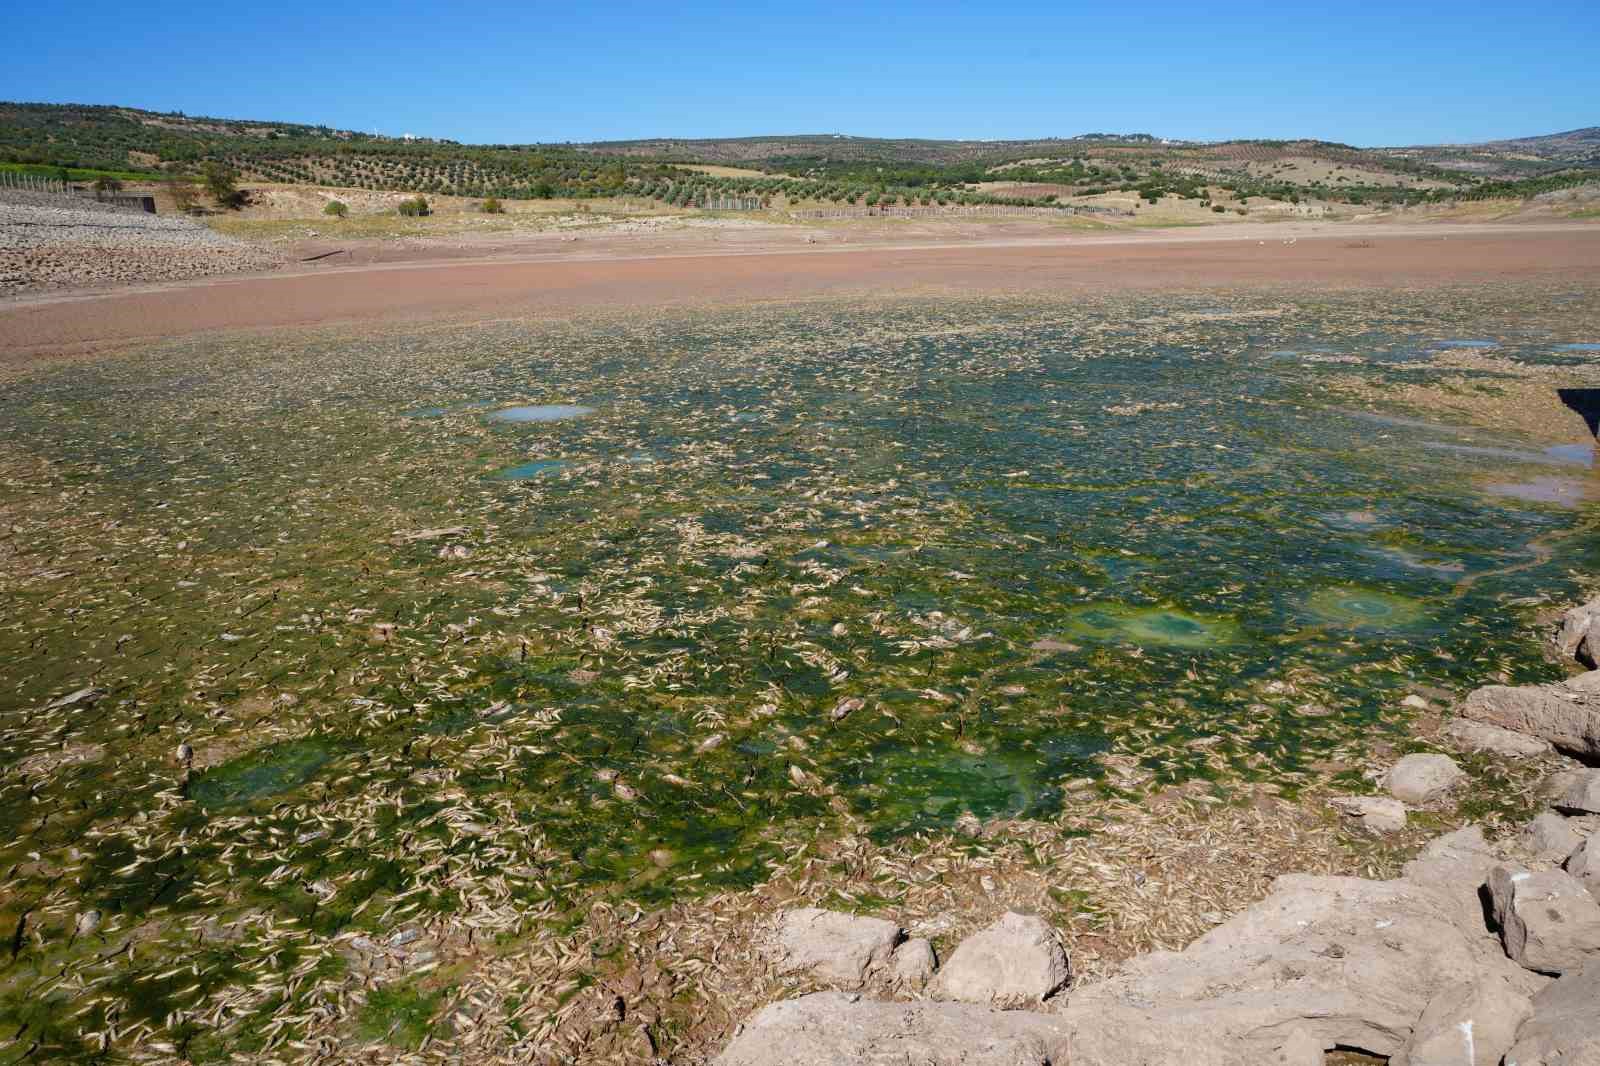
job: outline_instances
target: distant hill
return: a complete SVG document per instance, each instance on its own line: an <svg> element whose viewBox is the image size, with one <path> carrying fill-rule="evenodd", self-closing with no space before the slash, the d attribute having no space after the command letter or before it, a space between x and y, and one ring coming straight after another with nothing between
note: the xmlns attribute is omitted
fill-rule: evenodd
<svg viewBox="0 0 1600 1066"><path fill-rule="evenodd" d="M93 177L170 179L192 176L207 166L231 168L242 180L508 198L643 196L682 206L711 206L731 197L768 203L1004 202L1049 205L1117 190L1151 200L1175 196L1242 204L1248 200L1386 203L1491 195L1523 195L1593 179L1588 168L1600 169L1600 127L1475 145L1366 148L1310 139L1200 142L1161 139L1151 133L1098 133L1021 140L896 139L818 133L691 139L663 138L566 144L478 145L265 120L204 117L101 105L0 103L0 167ZM731 165L768 175L691 173L682 164Z"/></svg>

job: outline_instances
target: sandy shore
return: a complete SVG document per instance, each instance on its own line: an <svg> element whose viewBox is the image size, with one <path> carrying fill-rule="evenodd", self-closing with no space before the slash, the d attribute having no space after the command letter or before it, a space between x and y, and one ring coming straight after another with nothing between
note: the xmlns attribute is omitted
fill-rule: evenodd
<svg viewBox="0 0 1600 1066"><path fill-rule="evenodd" d="M1593 276L1600 271L1600 226L1580 224L1280 224L1123 232L1107 234L994 229L985 235L897 242L894 231L826 233L767 226L730 244L719 231L688 231L640 240L626 236L488 246L479 257L462 258L461 247L389 246L390 261L340 265L341 255L275 273L106 290L26 296L0 301L0 361L16 366L34 360L201 332L448 317L461 318L548 314L595 306L645 306L797 298L831 294L955 290L965 292L1242 287L1413 287L1484 281Z"/></svg>

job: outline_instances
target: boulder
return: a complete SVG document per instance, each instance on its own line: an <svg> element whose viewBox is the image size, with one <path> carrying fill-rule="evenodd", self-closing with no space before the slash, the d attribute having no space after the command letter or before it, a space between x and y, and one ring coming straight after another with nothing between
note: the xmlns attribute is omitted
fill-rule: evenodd
<svg viewBox="0 0 1600 1066"><path fill-rule="evenodd" d="M1522 847L1537 859L1559 861L1570 855L1583 839L1564 817L1552 812L1544 812L1534 818L1523 829L1520 840Z"/></svg>
<svg viewBox="0 0 1600 1066"><path fill-rule="evenodd" d="M1356 1048L1391 1057L1406 1047L1423 1013L1444 991L1485 978L1498 981L1511 993L1528 996L1547 981L1511 963L1485 925L1477 891L1495 860L1475 827L1434 840L1397 880L1379 882L1353 878L1292 875L1279 878L1270 896L1194 942L1181 953L1160 952L1134 960L1112 979L1074 989L1063 1012L1071 1027L1074 1066L1226 1066L1283 1061L1289 1045Z"/></svg>
<svg viewBox="0 0 1600 1066"><path fill-rule="evenodd" d="M996 1010L968 1004L931 1002L897 1003L872 1001L839 992L822 992L770 1005L748 1019L728 1047L714 1060L715 1066L845 1066L849 1064L914 1064L921 1066L1064 1066L1068 1062L1066 1025L1058 1018L1030 1012Z"/></svg>
<svg viewBox="0 0 1600 1066"><path fill-rule="evenodd" d="M1592 1066L1600 1060L1600 962L1594 960L1577 972L1562 977L1531 998L1532 1015L1518 1031L1516 1041L1505 1056L1506 1066Z"/></svg>
<svg viewBox="0 0 1600 1066"><path fill-rule="evenodd" d="M1600 669L1595 669L1566 679L1562 684L1568 689L1584 693L1600 693Z"/></svg>
<svg viewBox="0 0 1600 1066"><path fill-rule="evenodd" d="M1600 665L1597 655L1600 651L1600 630L1595 624L1600 618L1600 597L1583 604L1569 609L1563 615L1561 623L1554 639L1556 650L1563 659L1579 661L1591 667ZM1594 641L1590 639L1592 633L1597 635Z"/></svg>
<svg viewBox="0 0 1600 1066"><path fill-rule="evenodd" d="M1600 757L1600 711L1587 706L1587 696L1554 686L1487 686L1470 693L1460 710L1463 717L1545 740L1561 751L1582 758Z"/></svg>
<svg viewBox="0 0 1600 1066"><path fill-rule="evenodd" d="M1487 885L1494 915L1508 957L1530 970L1560 975L1577 969L1600 953L1600 907L1580 882L1567 873L1557 870L1534 872L1497 866L1488 874Z"/></svg>
<svg viewBox="0 0 1600 1066"><path fill-rule="evenodd" d="M1589 814L1600 813L1600 768L1580 772L1573 776L1565 789L1554 799L1553 804L1558 809L1579 814Z"/></svg>
<svg viewBox="0 0 1600 1066"><path fill-rule="evenodd" d="M1445 739L1458 750L1465 752L1485 752L1512 758L1531 757L1549 753L1553 749L1547 741L1487 723L1458 718L1448 723L1442 731Z"/></svg>
<svg viewBox="0 0 1600 1066"><path fill-rule="evenodd" d="M1532 1012L1530 998L1497 979L1481 979L1445 988L1433 998L1417 1023L1406 1046L1390 1060L1390 1066L1499 1066L1506 1051L1512 1046L1519 1028Z"/></svg>
<svg viewBox="0 0 1600 1066"><path fill-rule="evenodd" d="M1007 912L991 926L966 938L953 951L934 981L933 994L937 998L1007 1007L1020 1007L1041 1002L1064 986L1069 976L1068 960L1052 928L1039 917Z"/></svg>
<svg viewBox="0 0 1600 1066"><path fill-rule="evenodd" d="M1462 780L1464 775L1453 759L1444 754L1413 754L1402 757L1391 769L1386 778L1386 787L1396 799L1408 804L1425 804L1441 797Z"/></svg>
<svg viewBox="0 0 1600 1066"><path fill-rule="evenodd" d="M803 908L784 912L779 916L770 945L770 953L781 973L803 972L818 980L854 989L862 987L868 979L887 965L902 934L898 924L881 919L855 916L813 908Z"/></svg>
<svg viewBox="0 0 1600 1066"><path fill-rule="evenodd" d="M1596 843L1596 838L1591 837L1578 846L1567 858L1564 864L1566 872L1584 886L1593 898L1600 902L1600 843Z"/></svg>
<svg viewBox="0 0 1600 1066"><path fill-rule="evenodd" d="M1406 807L1397 800L1385 797L1367 796L1350 796L1331 799L1330 804L1342 812L1359 820L1364 829L1377 835L1382 835L1403 830L1406 825Z"/></svg>
<svg viewBox="0 0 1600 1066"><path fill-rule="evenodd" d="M931 944L927 939L919 937L907 940L895 950L891 964L891 971L895 981L902 987L913 991L922 989L935 974L937 967L937 960Z"/></svg>

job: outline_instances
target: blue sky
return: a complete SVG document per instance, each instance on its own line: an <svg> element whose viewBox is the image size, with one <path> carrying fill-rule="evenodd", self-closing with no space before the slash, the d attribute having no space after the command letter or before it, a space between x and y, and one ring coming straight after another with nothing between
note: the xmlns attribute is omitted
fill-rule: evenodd
<svg viewBox="0 0 1600 1066"><path fill-rule="evenodd" d="M1365 145L1482 140L1600 125L1600 24L1593 2L1328 4L1076 3L750 3L444 4L288 0L232 6L88 1L65 8L17 3L7 15L0 61L0 99L119 104L194 114L308 122L393 134L410 133L484 143L819 131L884 136L1012 138L1110 131L1190 138L1311 136Z"/></svg>

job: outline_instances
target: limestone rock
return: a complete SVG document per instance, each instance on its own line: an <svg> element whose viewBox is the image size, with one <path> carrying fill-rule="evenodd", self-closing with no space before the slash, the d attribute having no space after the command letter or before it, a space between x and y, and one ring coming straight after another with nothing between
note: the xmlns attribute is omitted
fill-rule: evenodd
<svg viewBox="0 0 1600 1066"><path fill-rule="evenodd" d="M1532 998L1532 1015L1518 1031L1516 1041L1504 1058L1507 1066L1592 1066L1600 1061L1600 1006L1600 961L1592 961L1580 971L1561 977Z"/></svg>
<svg viewBox="0 0 1600 1066"><path fill-rule="evenodd" d="M1404 1049L1425 1009L1445 990L1485 978L1499 981L1510 993L1529 996L1547 981L1511 962L1485 925L1476 890L1495 860L1475 827L1434 840L1397 880L1378 882L1352 878L1293 875L1279 878L1270 897L1198 939L1181 953L1161 952L1131 961L1120 974L1103 982L1074 988L1064 1011L1073 1035L1073 1066L1222 1066L1283 1061L1285 1042L1299 1029L1320 1048L1351 1047L1390 1057Z"/></svg>
<svg viewBox="0 0 1600 1066"><path fill-rule="evenodd" d="M1359 819L1364 829L1378 835L1401 831L1406 827L1406 807L1397 800L1385 797L1367 796L1338 797L1330 801L1331 805L1346 814Z"/></svg>
<svg viewBox="0 0 1600 1066"><path fill-rule="evenodd" d="M882 919L855 916L813 908L785 911L779 918L771 946L780 973L804 972L819 980L853 989L861 987L874 974L886 966L901 935L899 925Z"/></svg>
<svg viewBox="0 0 1600 1066"><path fill-rule="evenodd" d="M1600 813L1600 769L1582 771L1554 801L1554 806L1562 810L1583 814Z"/></svg>
<svg viewBox="0 0 1600 1066"><path fill-rule="evenodd" d="M1588 706L1584 695L1552 686L1487 686L1476 690L1467 697L1461 709L1463 717L1543 739L1559 750L1582 758L1600 756L1600 711Z"/></svg>
<svg viewBox="0 0 1600 1066"><path fill-rule="evenodd" d="M1595 837L1591 837L1578 846L1566 859L1564 866L1567 873L1582 884L1594 899L1600 902L1600 845Z"/></svg>
<svg viewBox="0 0 1600 1066"><path fill-rule="evenodd" d="M1065 985L1069 976L1068 961L1053 929L1039 917L1008 912L992 925L962 941L951 954L935 980L933 992L936 997L1006 1007L1018 1007L1041 1002Z"/></svg>
<svg viewBox="0 0 1600 1066"><path fill-rule="evenodd" d="M1441 797L1461 781L1464 775L1453 759L1443 754L1412 754L1401 758L1389 772L1386 779L1386 787L1396 799L1408 804L1424 804Z"/></svg>
<svg viewBox="0 0 1600 1066"><path fill-rule="evenodd" d="M1527 969L1560 975L1574 970L1600 953L1600 907L1577 879L1559 870L1533 872L1497 866L1489 874L1487 884L1495 917L1507 955Z"/></svg>
<svg viewBox="0 0 1600 1066"><path fill-rule="evenodd" d="M931 944L926 938L918 937L905 941L894 952L891 968L895 981L903 987L912 990L920 990L936 974L937 960Z"/></svg>
<svg viewBox="0 0 1600 1066"><path fill-rule="evenodd" d="M1524 829L1521 836L1521 845L1536 858L1547 860L1560 860L1571 854L1583 839L1564 817L1551 812L1544 812L1532 819Z"/></svg>
<svg viewBox="0 0 1600 1066"><path fill-rule="evenodd" d="M968 1004L928 1002L904 1003L875 1002L838 992L823 992L769 1005L747 1020L739 1034L714 1061L715 1066L845 1066L849 1064L910 1064L917 1066L1064 1066L1067 1062L1067 1028L1060 1019L1043 1014L995 1010Z"/></svg>
<svg viewBox="0 0 1600 1066"><path fill-rule="evenodd" d="M1562 684L1568 689L1585 693L1600 693L1600 669L1595 669L1566 679Z"/></svg>
<svg viewBox="0 0 1600 1066"><path fill-rule="evenodd" d="M1532 1012L1531 999L1497 979L1483 979L1446 988L1433 998L1417 1023L1405 1048L1390 1061L1390 1066L1499 1066L1506 1051L1512 1046L1520 1026Z"/></svg>
<svg viewBox="0 0 1600 1066"><path fill-rule="evenodd" d="M1483 722L1457 718L1448 723L1443 730L1443 736L1458 750L1468 752L1485 752L1512 758L1536 756L1549 753L1553 748L1547 741Z"/></svg>
<svg viewBox="0 0 1600 1066"><path fill-rule="evenodd" d="M1600 651L1600 631L1595 624L1600 618L1600 597L1582 605L1571 608L1564 613L1561 624L1554 640L1556 649L1562 658L1581 662L1591 667L1600 665L1596 653ZM1595 640L1591 641L1591 634L1595 634Z"/></svg>

